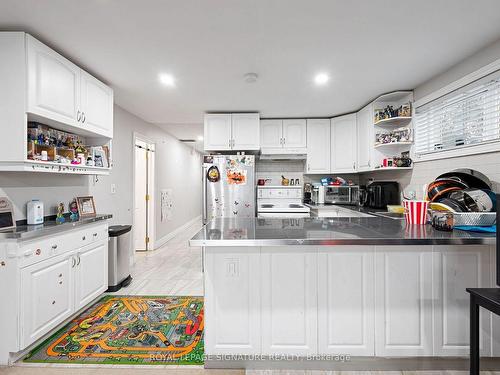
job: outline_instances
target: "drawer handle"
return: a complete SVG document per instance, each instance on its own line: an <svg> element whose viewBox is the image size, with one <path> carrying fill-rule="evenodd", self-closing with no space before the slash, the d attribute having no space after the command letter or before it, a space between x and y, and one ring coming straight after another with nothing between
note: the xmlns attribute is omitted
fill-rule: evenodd
<svg viewBox="0 0 500 375"><path fill-rule="evenodd" d="M80 265L81 259L79 254L78 257L77 266Z"/></svg>
<svg viewBox="0 0 500 375"><path fill-rule="evenodd" d="M73 256L72 261L72 268L74 268L76 264L76 260Z"/></svg>
<svg viewBox="0 0 500 375"><path fill-rule="evenodd" d="M56 244L54 245L52 245L52 249L54 250L58 248L58 245Z"/></svg>

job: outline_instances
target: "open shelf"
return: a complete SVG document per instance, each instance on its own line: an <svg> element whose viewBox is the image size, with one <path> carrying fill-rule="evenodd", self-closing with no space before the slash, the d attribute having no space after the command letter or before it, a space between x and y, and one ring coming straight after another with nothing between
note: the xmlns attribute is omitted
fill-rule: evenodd
<svg viewBox="0 0 500 375"><path fill-rule="evenodd" d="M45 161L26 160L24 161L0 162L0 171L14 171L37 172L69 174L92 175L108 175L111 169L112 168L97 167L93 166L79 165L63 164L55 162Z"/></svg>
<svg viewBox="0 0 500 375"><path fill-rule="evenodd" d="M377 171L388 170L392 171L397 170L412 170L413 168L413 166L409 167L385 167L375 168L371 171Z"/></svg>
<svg viewBox="0 0 500 375"><path fill-rule="evenodd" d="M388 126L393 127L404 126L409 124L412 118L411 116L401 116L397 117L392 117L381 120L378 121L373 124L376 126Z"/></svg>
<svg viewBox="0 0 500 375"><path fill-rule="evenodd" d="M413 142L393 142L389 143L385 143L375 144L374 147L375 148L389 147L404 146L408 146L413 144Z"/></svg>

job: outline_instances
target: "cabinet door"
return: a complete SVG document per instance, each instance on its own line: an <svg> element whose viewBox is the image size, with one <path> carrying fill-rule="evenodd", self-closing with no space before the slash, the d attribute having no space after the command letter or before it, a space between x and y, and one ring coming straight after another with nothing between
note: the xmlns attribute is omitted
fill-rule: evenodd
<svg viewBox="0 0 500 375"><path fill-rule="evenodd" d="M335 246L335 248L320 248L318 259L318 330L319 354L328 354L348 353L354 356L375 356L374 337L374 249L370 246Z"/></svg>
<svg viewBox="0 0 500 375"><path fill-rule="evenodd" d="M373 113L372 106L371 104L361 109L357 114L357 171L365 171L373 169L372 168L371 162L373 146Z"/></svg>
<svg viewBox="0 0 500 375"><path fill-rule="evenodd" d="M375 356L429 356L433 354L432 336L432 246L387 246L385 247L376 247L375 306Z"/></svg>
<svg viewBox="0 0 500 375"><path fill-rule="evenodd" d="M307 121L307 154L306 173L330 173L330 119L312 119Z"/></svg>
<svg viewBox="0 0 500 375"><path fill-rule="evenodd" d="M64 255L21 269L21 335L20 340L21 348L25 348L48 332L69 317L73 311L73 257Z"/></svg>
<svg viewBox="0 0 500 375"><path fill-rule="evenodd" d="M278 353L294 355L304 355L317 353L317 253L310 249L295 246L291 248L284 248L262 247L261 252L262 286L262 354L274 354Z"/></svg>
<svg viewBox="0 0 500 375"><path fill-rule="evenodd" d="M225 247L221 248L207 247L205 251L205 270L204 276L205 294L205 353L209 355L226 354L260 354L261 347L260 310L260 268L259 264L260 248L248 248L243 252L237 248Z"/></svg>
<svg viewBox="0 0 500 375"><path fill-rule="evenodd" d="M356 114L351 114L331 119L331 167L332 173L351 173L356 171L357 148L356 141L357 134L356 123Z"/></svg>
<svg viewBox="0 0 500 375"><path fill-rule="evenodd" d="M491 287L489 266L490 262L489 246L434 246L434 298L436 302L434 306L434 330L433 335L434 339L435 355L440 356L467 356L469 352L469 295L465 289L474 288ZM489 356L491 348L488 341L491 335L491 331L488 312L481 308L480 337L480 348L482 355Z"/></svg>
<svg viewBox="0 0 500 375"><path fill-rule="evenodd" d="M76 297L75 306L75 310L79 310L91 302L106 290L108 285L108 246L106 241L101 243L89 246L79 251L76 256L76 271L75 292Z"/></svg>
<svg viewBox="0 0 500 375"><path fill-rule="evenodd" d="M28 99L27 108L27 112L42 116L48 119L75 126L80 126L77 121L80 99L80 68L75 65L48 47L27 34L27 64L28 68L27 89L27 95Z"/></svg>
<svg viewBox="0 0 500 375"><path fill-rule="evenodd" d="M262 149L267 148L282 148L283 128L283 120L263 120L259 122L261 127L260 136L261 137L260 144Z"/></svg>
<svg viewBox="0 0 500 375"><path fill-rule="evenodd" d="M260 115L257 113L239 113L237 114L232 114L232 150L260 150Z"/></svg>
<svg viewBox="0 0 500 375"><path fill-rule="evenodd" d="M113 135L113 90L98 80L82 70L81 73L81 106L82 116L81 121L82 127L92 132L111 138Z"/></svg>
<svg viewBox="0 0 500 375"><path fill-rule="evenodd" d="M231 114L206 114L204 120L204 150L231 150Z"/></svg>
<svg viewBox="0 0 500 375"><path fill-rule="evenodd" d="M285 148L303 148L307 147L307 127L305 119L292 119L288 120L283 120L283 144Z"/></svg>

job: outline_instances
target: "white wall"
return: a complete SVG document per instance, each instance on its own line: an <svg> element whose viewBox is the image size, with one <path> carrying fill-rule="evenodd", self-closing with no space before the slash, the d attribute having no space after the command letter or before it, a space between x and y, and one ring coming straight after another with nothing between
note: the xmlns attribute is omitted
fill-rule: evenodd
<svg viewBox="0 0 500 375"><path fill-rule="evenodd" d="M46 173L24 172L0 172L0 195L8 197L14 207L14 218L16 221L26 219L26 203L33 199L38 199L44 202L44 213L46 216L56 214L57 205L63 202L67 211L69 203L74 197L88 195L88 180L87 176L64 175L59 175Z"/></svg>
<svg viewBox="0 0 500 375"><path fill-rule="evenodd" d="M177 228L199 216L201 212L201 155L190 147L182 143L155 125L148 123L115 105L114 118L114 128L113 151L114 167L109 176L99 176L98 182L90 181L90 194L95 197L97 209L101 212L111 213L115 216L112 222L122 224L131 224L133 216L133 133L137 132L150 139L156 144L155 161L155 175L156 194L155 199L156 231L156 242ZM172 220L161 222L160 199L160 189L173 188L173 203ZM111 194L111 184L116 184L116 194Z"/></svg>

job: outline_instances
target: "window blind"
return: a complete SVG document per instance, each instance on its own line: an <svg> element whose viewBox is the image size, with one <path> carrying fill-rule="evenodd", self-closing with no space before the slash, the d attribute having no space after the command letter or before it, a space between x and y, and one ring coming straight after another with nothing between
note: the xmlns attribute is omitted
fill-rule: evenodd
<svg viewBox="0 0 500 375"><path fill-rule="evenodd" d="M416 109L415 114L415 154L422 155L500 141L500 76L495 78L482 79L444 97Z"/></svg>

